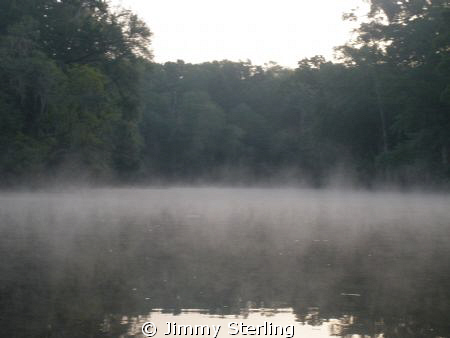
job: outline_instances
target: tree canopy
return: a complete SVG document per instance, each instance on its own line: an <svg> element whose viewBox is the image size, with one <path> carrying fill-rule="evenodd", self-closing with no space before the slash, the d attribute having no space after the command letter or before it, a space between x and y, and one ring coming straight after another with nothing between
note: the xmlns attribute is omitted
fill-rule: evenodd
<svg viewBox="0 0 450 338"><path fill-rule="evenodd" d="M358 184L370 185L376 182L436 184L449 183L450 121L450 47L449 43L450 9L445 0L372 0L368 19L359 27L357 39L337 48L338 62L330 62L319 56L299 61L297 69L287 69L273 63L258 67L250 62L213 61L200 64L182 62L153 63L150 47L151 31L137 16L128 10L113 9L106 0L5 0L0 3L0 163L1 183L34 182L56 177L63 179L86 179L96 182L150 182L155 179L168 181L223 180L230 182L249 182L277 178L321 186L345 177ZM351 13L343 16L352 19Z"/></svg>

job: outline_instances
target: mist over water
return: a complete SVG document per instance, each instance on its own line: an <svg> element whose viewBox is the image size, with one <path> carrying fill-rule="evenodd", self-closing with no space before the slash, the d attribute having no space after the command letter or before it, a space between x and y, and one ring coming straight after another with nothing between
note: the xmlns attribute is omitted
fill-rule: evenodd
<svg viewBox="0 0 450 338"><path fill-rule="evenodd" d="M373 193L335 190L214 188L169 188L165 189L90 189L68 192L0 193L0 307L2 331L11 337L37 336L56 337L99 337L140 336L139 324L146 319L201 322L236 318L252 322L252 315L295 324L298 331L295 337L316 335L383 334L388 337L433 337L450 335L448 316L450 312L450 197L444 194L394 193Z"/></svg>

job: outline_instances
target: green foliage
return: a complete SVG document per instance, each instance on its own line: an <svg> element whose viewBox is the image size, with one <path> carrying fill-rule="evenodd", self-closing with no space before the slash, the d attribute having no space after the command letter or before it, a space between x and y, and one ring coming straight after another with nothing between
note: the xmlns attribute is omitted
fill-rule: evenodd
<svg viewBox="0 0 450 338"><path fill-rule="evenodd" d="M75 179L88 176L96 179L109 178L112 172L122 176L123 170L137 170L140 161L130 162L131 157L138 158L141 143L137 125L140 116L138 100L136 70L141 59L149 60L151 55L148 49L150 31L132 12L124 11L111 12L107 2L95 0L65 0L7 1L2 2L0 10L3 19L0 25L0 79L4 85L0 90L0 152L0 170L3 178L2 183L15 182L20 179L50 176L55 173L66 171L71 179ZM123 144L118 146L118 136Z"/></svg>
<svg viewBox="0 0 450 338"><path fill-rule="evenodd" d="M182 61L154 64L148 47L152 33L137 16L126 10L111 11L107 2L98 0L44 0L22 1L5 0L0 3L0 122L0 171L3 183L69 172L70 178L85 177L97 180L114 179L129 181L156 178L171 180L189 180L201 177L220 178L221 173L246 173L250 178L263 179L287 172L317 185L325 184L336 168L353 168L359 183L370 184L379 179L407 184L415 182L430 184L449 180L450 122L450 72L449 39L450 11L445 1L412 1L372 0L369 18L358 30L358 37L354 43L336 48L342 62L332 63L319 56L301 60L295 70L285 69L274 63L262 67L246 62L216 61L193 65ZM355 19L351 13L343 17L349 20Z"/></svg>

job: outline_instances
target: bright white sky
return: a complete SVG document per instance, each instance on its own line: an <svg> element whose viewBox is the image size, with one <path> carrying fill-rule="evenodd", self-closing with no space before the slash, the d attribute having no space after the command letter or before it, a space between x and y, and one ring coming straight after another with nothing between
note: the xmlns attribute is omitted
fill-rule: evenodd
<svg viewBox="0 0 450 338"><path fill-rule="evenodd" d="M351 30L358 24L342 21L342 13L347 12L354 8L359 8L358 14L366 14L369 6L362 0L113 0L114 3L133 10L142 19L147 23L153 33L152 47L156 62L175 61L180 58L186 62L197 63L207 61L228 59L234 61L251 59L252 63L261 65L273 60L283 66L295 68L300 59L320 54L331 60L333 54L333 47L344 43L351 38Z"/></svg>

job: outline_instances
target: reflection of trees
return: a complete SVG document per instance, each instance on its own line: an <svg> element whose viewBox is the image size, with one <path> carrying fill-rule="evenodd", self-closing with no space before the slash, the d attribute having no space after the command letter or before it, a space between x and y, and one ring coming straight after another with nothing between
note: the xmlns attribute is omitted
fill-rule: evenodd
<svg viewBox="0 0 450 338"><path fill-rule="evenodd" d="M443 241L422 237L420 245L428 247L428 251L417 250L420 229L400 227L387 229L388 225L378 224L376 228L363 227L357 233L353 229L349 240L350 227L327 228L327 239L318 238L314 229L296 229L266 215L236 214L216 223L205 215L191 217L167 211L153 214L91 215L87 219L58 217L33 221L33 228L26 222L19 225L3 217L6 236L1 241L4 258L1 264L1 308L3 329L21 336L81 336L117 334L128 331L122 316L136 316L158 307L175 314L184 308L201 308L215 314L247 314L250 308L261 307L272 309L279 307L293 307L299 322L317 326L333 318L338 320L332 327L332 333L340 335L361 334L373 335L383 332L389 337L450 335L448 322L450 279L447 272L448 252ZM72 227L68 232L61 232L59 227L67 221Z"/></svg>

